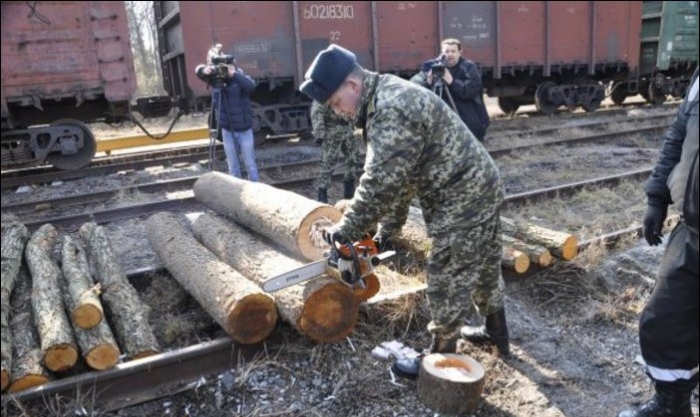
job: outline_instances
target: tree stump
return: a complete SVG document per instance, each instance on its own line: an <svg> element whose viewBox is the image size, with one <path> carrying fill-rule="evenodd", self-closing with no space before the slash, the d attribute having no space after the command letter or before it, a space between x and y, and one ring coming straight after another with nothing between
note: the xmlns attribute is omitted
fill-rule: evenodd
<svg viewBox="0 0 700 417"><path fill-rule="evenodd" d="M422 361L417 383L417 394L422 403L436 412L453 415L474 414L477 410L480 402L485 380L485 370L481 364L467 355L459 354L431 354L424 357Z"/></svg>
<svg viewBox="0 0 700 417"><path fill-rule="evenodd" d="M60 286L62 281L60 277L61 271L52 259L51 255L57 234L56 230L51 224L43 224L31 237L26 248L26 259L33 280L32 298L33 316L40 339L46 367L53 371L64 371L74 366L78 358L78 352L70 322L65 312L64 304Z"/></svg>
<svg viewBox="0 0 700 417"><path fill-rule="evenodd" d="M319 240L321 227L334 224L341 218L341 213L333 207L307 198L298 194L261 183L247 181L217 172L212 172L203 175L194 183L194 197L216 212L270 239L295 254L312 261L320 260L327 245Z"/></svg>
<svg viewBox="0 0 700 417"><path fill-rule="evenodd" d="M129 282L117 260L112 244L104 228L93 223L85 223L79 230L88 254L88 261L96 279L101 285L103 305L121 348L129 359L137 359L157 354L160 350L155 336L148 321L149 308L142 302L137 292Z"/></svg>
<svg viewBox="0 0 700 417"><path fill-rule="evenodd" d="M32 285L29 273L25 268L21 268L16 279L16 288L11 299L11 306L12 316L10 322L10 326L15 342L12 346L13 361L11 371L12 381L9 387L10 392L17 392L44 384L50 380L49 373L42 363L43 357L40 340L35 327L32 312L31 289Z"/></svg>
<svg viewBox="0 0 700 417"><path fill-rule="evenodd" d="M1 341L0 345L1 365L1 390L4 391L8 386L11 380L12 358L12 338L9 324L10 316L10 298L13 291L22 261L22 256L29 233L26 227L20 223L11 223L7 224L2 224L2 235L1 239L2 245L0 249L2 253L1 263L0 314L0 333Z"/></svg>
<svg viewBox="0 0 700 417"><path fill-rule="evenodd" d="M196 240L191 231L185 229L174 215L163 213L158 213L151 216L147 222L149 240L157 255L172 275L221 327L238 343L249 344L261 342L271 334L276 325L278 318L275 302L271 296L265 293L256 285L219 259Z"/></svg>
<svg viewBox="0 0 700 417"><path fill-rule="evenodd" d="M322 276L303 283L289 287L273 293L280 316L302 334L320 342L337 342L348 336L352 331L358 320L359 304L351 289L345 285L332 278ZM201 242L221 259L249 279L260 285L269 278L304 265L304 263L293 259L278 251L273 244L262 237L255 235L233 222L218 216L204 213L194 223L194 234Z"/></svg>
<svg viewBox="0 0 700 417"><path fill-rule="evenodd" d="M71 323L83 358L90 368L97 370L103 370L111 368L117 364L120 354L117 343L107 322L103 320L102 307L89 270L89 266L86 253L82 245L66 235L64 241L62 249L63 259L62 265L64 272L65 285L62 286L65 305L69 311L73 312L71 316Z"/></svg>

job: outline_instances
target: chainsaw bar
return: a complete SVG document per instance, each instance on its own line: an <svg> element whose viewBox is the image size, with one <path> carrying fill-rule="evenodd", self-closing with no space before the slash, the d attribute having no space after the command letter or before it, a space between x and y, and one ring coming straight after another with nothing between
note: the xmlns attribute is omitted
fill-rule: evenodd
<svg viewBox="0 0 700 417"><path fill-rule="evenodd" d="M293 270L269 279L262 284L262 289L266 292L271 293L308 280L325 273L327 262L326 259L308 264Z"/></svg>

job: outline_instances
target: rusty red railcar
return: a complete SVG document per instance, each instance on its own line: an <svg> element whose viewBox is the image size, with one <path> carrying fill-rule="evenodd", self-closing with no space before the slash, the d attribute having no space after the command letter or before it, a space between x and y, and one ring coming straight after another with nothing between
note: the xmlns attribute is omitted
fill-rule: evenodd
<svg viewBox="0 0 700 417"><path fill-rule="evenodd" d="M129 112L129 102L137 89L124 2L34 2L2 1L2 166L17 167L36 164L46 159L61 169L76 169L88 164L95 154L95 139L83 122L116 118ZM49 124L43 127L27 128L38 124Z"/></svg>

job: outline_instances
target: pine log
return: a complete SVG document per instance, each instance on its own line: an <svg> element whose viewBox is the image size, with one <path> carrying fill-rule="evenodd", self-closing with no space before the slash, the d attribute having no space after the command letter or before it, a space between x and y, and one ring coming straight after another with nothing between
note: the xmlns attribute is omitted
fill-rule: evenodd
<svg viewBox="0 0 700 417"><path fill-rule="evenodd" d="M14 393L46 383L50 380L49 373L42 363L43 353L40 344L41 343L34 324L31 296L32 292L32 285L29 273L26 268L22 267L17 275L16 288L11 299L12 316L10 322L10 328L15 342L12 346L13 361L11 370L12 380L8 390Z"/></svg>
<svg viewBox="0 0 700 417"><path fill-rule="evenodd" d="M477 411L481 398L485 381L485 370L481 364L467 355L446 353L448 354L431 354L424 357L422 361L417 383L417 391L418 397L423 404L438 413L450 415L471 415Z"/></svg>
<svg viewBox="0 0 700 417"><path fill-rule="evenodd" d="M96 281L100 283L102 292L101 296L106 315L117 338L119 346L129 359L137 359L147 357L158 353L160 349L156 338L148 321L149 308L142 302L137 292L129 282L119 263L108 235L104 228L93 223L85 223L79 230L80 235L85 243L90 269L93 273Z"/></svg>
<svg viewBox="0 0 700 417"><path fill-rule="evenodd" d="M107 322L103 319L102 308L89 269L86 252L80 243L65 235L62 250L63 256L64 286L62 284L64 301L68 311L73 312L71 316L71 322L79 348L85 361L91 369L103 370L112 368L117 364L120 354L117 343ZM84 326L87 322L92 323L89 327Z"/></svg>
<svg viewBox="0 0 700 417"><path fill-rule="evenodd" d="M195 198L220 214L276 242L295 254L312 261L320 260L327 246L319 240L320 234L316 233L321 227L335 223L341 218L341 213L333 207L307 198L298 194L257 182L250 182L217 172L211 172L201 176L194 184Z"/></svg>
<svg viewBox="0 0 700 417"><path fill-rule="evenodd" d="M219 325L237 342L243 344L251 344L260 342L267 338L275 328L278 318L275 302L272 297L221 260L196 240L191 231L184 227L174 214L158 213L151 216L147 222L149 240L159 258L173 276ZM182 216L183 221L188 220Z"/></svg>
<svg viewBox="0 0 700 417"><path fill-rule="evenodd" d="M549 250L551 254L565 260L572 260L578 253L578 239L572 235L564 232L557 231L543 227L527 222L520 223L508 218L501 216L501 225L503 234L508 235L528 243L543 246Z"/></svg>
<svg viewBox="0 0 700 417"><path fill-rule="evenodd" d="M7 224L2 224L1 249L1 264L0 311L0 333L1 341L0 345L1 365L1 390L4 391L9 385L11 378L10 374L12 365L12 338L9 326L10 314L10 300L20 268L22 260L22 256L28 237L29 232L23 224L14 222Z"/></svg>
<svg viewBox="0 0 700 417"><path fill-rule="evenodd" d="M33 233L26 247L26 259L32 278L33 283L32 296L33 316L41 342L41 346L44 356L44 363L51 371L64 371L74 366L78 358L78 352L69 319L66 314L60 287L61 279L61 272L55 262L50 258L57 235L56 229L51 224L45 224Z"/></svg>
<svg viewBox="0 0 700 417"><path fill-rule="evenodd" d="M320 342L337 342L348 336L357 324L360 304L349 287L332 278L322 276L278 291L273 294L280 316L302 334ZM304 265L304 264L279 252L274 245L259 235L255 235L233 222L216 215L204 214L194 222L194 235L222 260L259 285L269 278Z"/></svg>
<svg viewBox="0 0 700 417"><path fill-rule="evenodd" d="M70 299L70 310L73 321L78 327L85 329L89 329L98 325L103 320L103 309L99 297L99 286L95 286L91 277L87 261L87 256L84 248L81 243L74 240L67 234L64 238L62 249L62 265L63 275L67 283L67 295Z"/></svg>
<svg viewBox="0 0 700 417"><path fill-rule="evenodd" d="M530 260L528 255L510 246L504 245L503 247L502 266L509 269L514 271L520 274L525 273L529 269L530 265Z"/></svg>
<svg viewBox="0 0 700 417"><path fill-rule="evenodd" d="M504 246L509 246L527 255L532 263L542 267L546 267L550 265L552 260L552 256L548 249L543 246L526 243L520 240L507 235L502 235L502 239Z"/></svg>

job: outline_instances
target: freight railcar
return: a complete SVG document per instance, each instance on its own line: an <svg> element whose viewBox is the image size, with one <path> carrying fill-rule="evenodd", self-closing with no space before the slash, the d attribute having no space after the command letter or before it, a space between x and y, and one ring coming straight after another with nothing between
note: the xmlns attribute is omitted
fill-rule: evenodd
<svg viewBox="0 0 700 417"><path fill-rule="evenodd" d="M95 139L89 128L82 123L98 120L116 120L129 112L129 102L137 89L124 2L36 2L2 1L2 34L2 167L21 167L38 164L46 160L60 169L78 169L88 164L95 154Z"/></svg>

